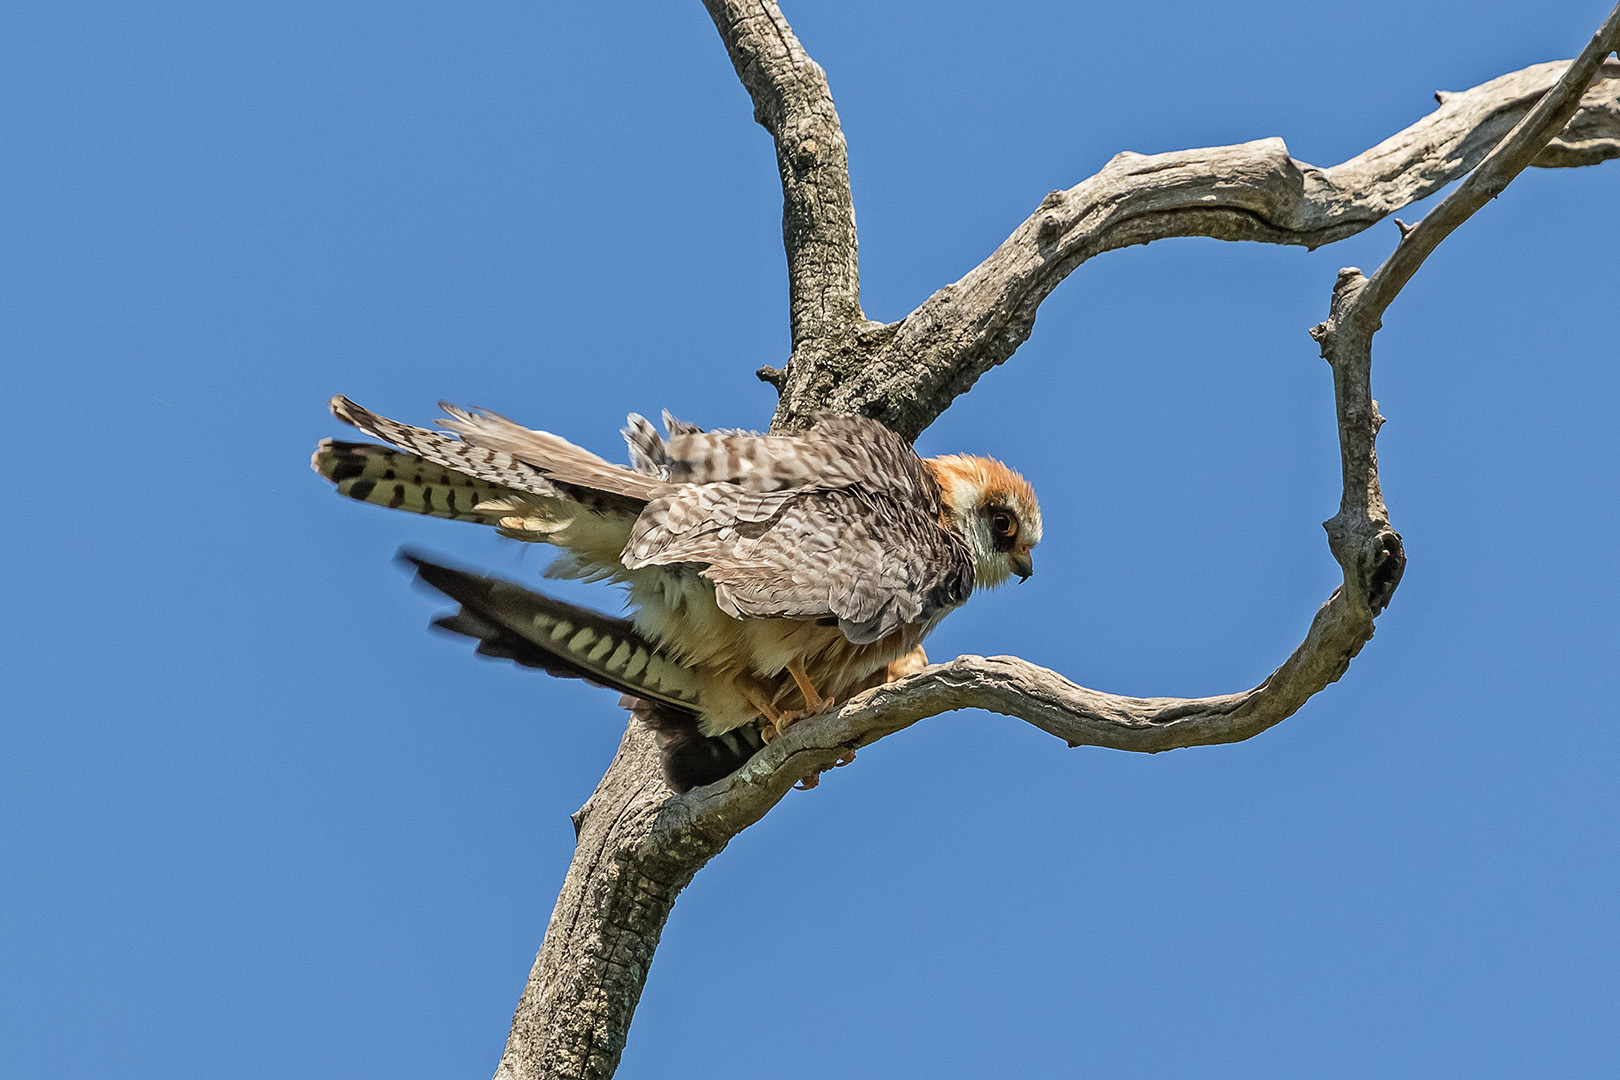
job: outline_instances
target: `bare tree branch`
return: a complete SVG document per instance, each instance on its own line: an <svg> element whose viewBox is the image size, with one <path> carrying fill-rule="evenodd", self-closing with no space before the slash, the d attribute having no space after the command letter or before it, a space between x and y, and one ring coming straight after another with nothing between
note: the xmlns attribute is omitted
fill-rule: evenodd
<svg viewBox="0 0 1620 1080"><path fill-rule="evenodd" d="M1620 6L1616 7L1582 52L1522 120L1484 158L1464 181L1414 228L1405 232L1397 249L1373 277L1357 303L1356 311L1375 326L1392 300L1440 242L1480 208L1500 194L1521 171L1535 161L1550 141L1564 129L1587 99L1620 101L1620 89L1615 85L1620 65L1604 62L1620 43Z"/></svg>
<svg viewBox="0 0 1620 1080"><path fill-rule="evenodd" d="M1620 5L1616 6L1579 56L1462 183L1414 227L1403 227L1398 247L1369 280L1355 268L1342 269L1335 284L1329 318L1311 331L1334 372L1336 411L1341 442L1342 494L1340 511L1325 524L1333 553L1345 571L1347 584L1354 568L1373 588L1368 597L1375 614L1389 599L1405 566L1400 536L1391 528L1378 479L1375 440L1383 421L1371 392L1371 344L1386 309L1436 246L1542 155L1549 142L1562 131L1595 87L1614 83L1614 66L1605 60L1620 44ZM1616 93L1612 85L1604 88L1611 100ZM1599 71L1609 67L1606 80Z"/></svg>
<svg viewBox="0 0 1620 1080"><path fill-rule="evenodd" d="M694 843L729 837L763 816L799 778L830 768L847 753L927 718L949 711L974 708L1021 719L1077 747L1085 745L1146 753L1245 740L1286 719L1318 691L1339 678L1373 632L1373 611L1352 592L1340 589L1319 610L1303 644L1261 684L1248 692L1196 699L1124 697L1084 688L1049 670L1015 657L963 656L861 694L830 715L801 722L725 781L674 799L658 822L658 834Z"/></svg>
<svg viewBox="0 0 1620 1080"><path fill-rule="evenodd" d="M794 350L824 348L830 339L842 338L866 322L860 308L857 240L845 141L823 69L808 56L773 0L704 0L740 79L754 102L755 118L774 138L784 198L783 231L789 271L790 322Z"/></svg>
<svg viewBox="0 0 1620 1080"><path fill-rule="evenodd" d="M1443 94L1439 110L1351 160L1325 170L1293 159L1281 139L1152 155L1120 153L1098 173L1066 191L1054 191L987 259L961 279L939 290L902 321L863 330L866 348L837 359L833 371L795 369L783 385L776 426L801 428L821 409L871 415L913 439L985 372L1009 358L1031 333L1039 304L1074 269L1100 252L1173 237L1197 236L1317 247L1355 234L1470 171L1570 65L1560 60L1527 68L1459 93ZM1609 62L1593 78L1571 127L1531 163L1548 166L1591 164L1620 155L1620 63Z"/></svg>
<svg viewBox="0 0 1620 1080"><path fill-rule="evenodd" d="M1071 743L1145 752L1246 739L1277 723L1342 674L1366 641L1401 577L1405 556L1379 491L1375 442L1380 422L1370 384L1371 341L1382 312L1435 245L1529 164L1580 165L1620 155L1620 65L1601 63L1620 35L1620 6L1574 64L1542 64L1443 99L1440 111L1351 161L1327 171L1292 161L1280 140L1149 157L1125 153L1075 189L1054 193L986 262L893 327L866 323L858 311L853 223L841 135L821 71L807 58L771 0L705 0L762 121L776 138L783 177L795 348L782 388L777 426L797 426L823 408L863 411L913 436L1027 337L1039 302L1077 265L1100 251L1171 236L1198 235L1317 246L1352 234L1480 164L1478 172L1417 227L1405 227L1397 251L1369 281L1353 268L1339 273L1328 320L1311 331L1332 365L1344 481L1340 510L1325 526L1344 581L1317 613L1303 643L1262 684L1244 693L1197 699L1139 699L1091 691L1017 658L962 657L858 696L832 713L803 721L723 782L672 797L660 780L650 731L633 719L611 768L575 819L579 844L511 1030L497 1078L606 1078L613 1074L664 922L680 890L735 834L764 815L796 781L832 766L847 752L945 710L978 708L1018 717Z"/></svg>

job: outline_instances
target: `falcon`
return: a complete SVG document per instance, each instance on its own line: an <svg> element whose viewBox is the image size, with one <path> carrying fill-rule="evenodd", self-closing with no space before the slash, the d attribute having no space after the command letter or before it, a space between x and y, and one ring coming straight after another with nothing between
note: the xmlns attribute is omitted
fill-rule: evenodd
<svg viewBox="0 0 1620 1080"><path fill-rule="evenodd" d="M411 512L492 526L505 536L561 548L545 576L622 583L628 590L629 618L618 618L407 554L422 579L461 605L436 626L478 640L478 652L617 689L633 712L658 732L666 780L677 792L719 780L792 723L926 664L921 641L975 590L1030 577L1042 523L1035 493L1021 475L994 459L959 455L921 459L903 438L869 418L822 414L808 431L784 434L702 429L664 414L666 435L635 413L624 430L631 465L618 466L551 433L526 428L498 414L447 405L437 430L398 424L339 395L330 404L336 418L387 444L322 440L311 465L345 497Z"/></svg>

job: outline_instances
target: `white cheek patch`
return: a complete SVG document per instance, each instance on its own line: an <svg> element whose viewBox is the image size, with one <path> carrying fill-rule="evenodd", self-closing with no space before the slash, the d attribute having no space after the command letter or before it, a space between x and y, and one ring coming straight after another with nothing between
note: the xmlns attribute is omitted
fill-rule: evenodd
<svg viewBox="0 0 1620 1080"><path fill-rule="evenodd" d="M1005 583L1010 575L1010 568L1006 554L997 551L987 523L982 514L975 512L964 523L963 533L971 551L974 563L976 588L993 588Z"/></svg>
<svg viewBox="0 0 1620 1080"><path fill-rule="evenodd" d="M977 516L975 512L983 500L982 492L977 484L964 477L957 477L953 479L949 500L955 514L960 518L970 519Z"/></svg>

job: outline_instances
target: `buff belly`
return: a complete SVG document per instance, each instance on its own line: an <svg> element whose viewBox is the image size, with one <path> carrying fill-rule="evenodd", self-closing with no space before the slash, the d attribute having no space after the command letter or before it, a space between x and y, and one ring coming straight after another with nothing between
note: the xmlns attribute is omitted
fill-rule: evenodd
<svg viewBox="0 0 1620 1080"><path fill-rule="evenodd" d="M721 611L715 603L713 585L693 567L664 567L628 574L636 628L667 655L690 667L697 674L702 696L702 732L713 736L755 721L761 715L742 688L746 683L784 712L804 709L804 698L785 668L794 657L801 659L812 684L822 696L838 702L879 682L889 663L915 649L944 613L923 623L905 627L876 642L860 645L850 642L837 627L816 621L779 618L736 619Z"/></svg>

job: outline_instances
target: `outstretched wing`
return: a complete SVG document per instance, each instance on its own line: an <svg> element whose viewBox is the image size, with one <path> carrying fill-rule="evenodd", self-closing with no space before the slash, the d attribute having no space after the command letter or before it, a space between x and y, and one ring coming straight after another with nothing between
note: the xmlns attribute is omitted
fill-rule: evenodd
<svg viewBox="0 0 1620 1080"><path fill-rule="evenodd" d="M434 620L437 627L478 640L480 654L507 659L563 677L575 677L692 713L701 710L701 683L691 670L665 655L638 633L631 622L560 601L503 580L444 566L406 550L399 557L414 567L422 581L462 604L460 612Z"/></svg>
<svg viewBox="0 0 1620 1080"><path fill-rule="evenodd" d="M558 497L560 493L555 485L535 466L499 449L467 442L439 432L400 423L373 413L339 394L330 401L330 408L335 417L424 461L491 485L517 492L545 497Z"/></svg>
<svg viewBox="0 0 1620 1080"><path fill-rule="evenodd" d="M455 435L400 423L373 413L340 395L331 400L331 409L336 418L428 461L486 481L544 497L561 497L591 504L594 508L638 511L650 499L667 489L667 484L609 462L550 433L527 429L495 413L465 410L441 403L449 418L439 422Z"/></svg>
<svg viewBox="0 0 1620 1080"><path fill-rule="evenodd" d="M688 483L649 503L633 530L623 561L628 568L686 562L706 565L703 574L715 583L718 606L733 616L835 620L847 638L857 644L867 644L965 601L973 583L971 556L963 540L940 525L940 491L931 473L905 441L872 419L823 416L810 432L785 437L736 432L683 433L667 440L669 479Z"/></svg>

